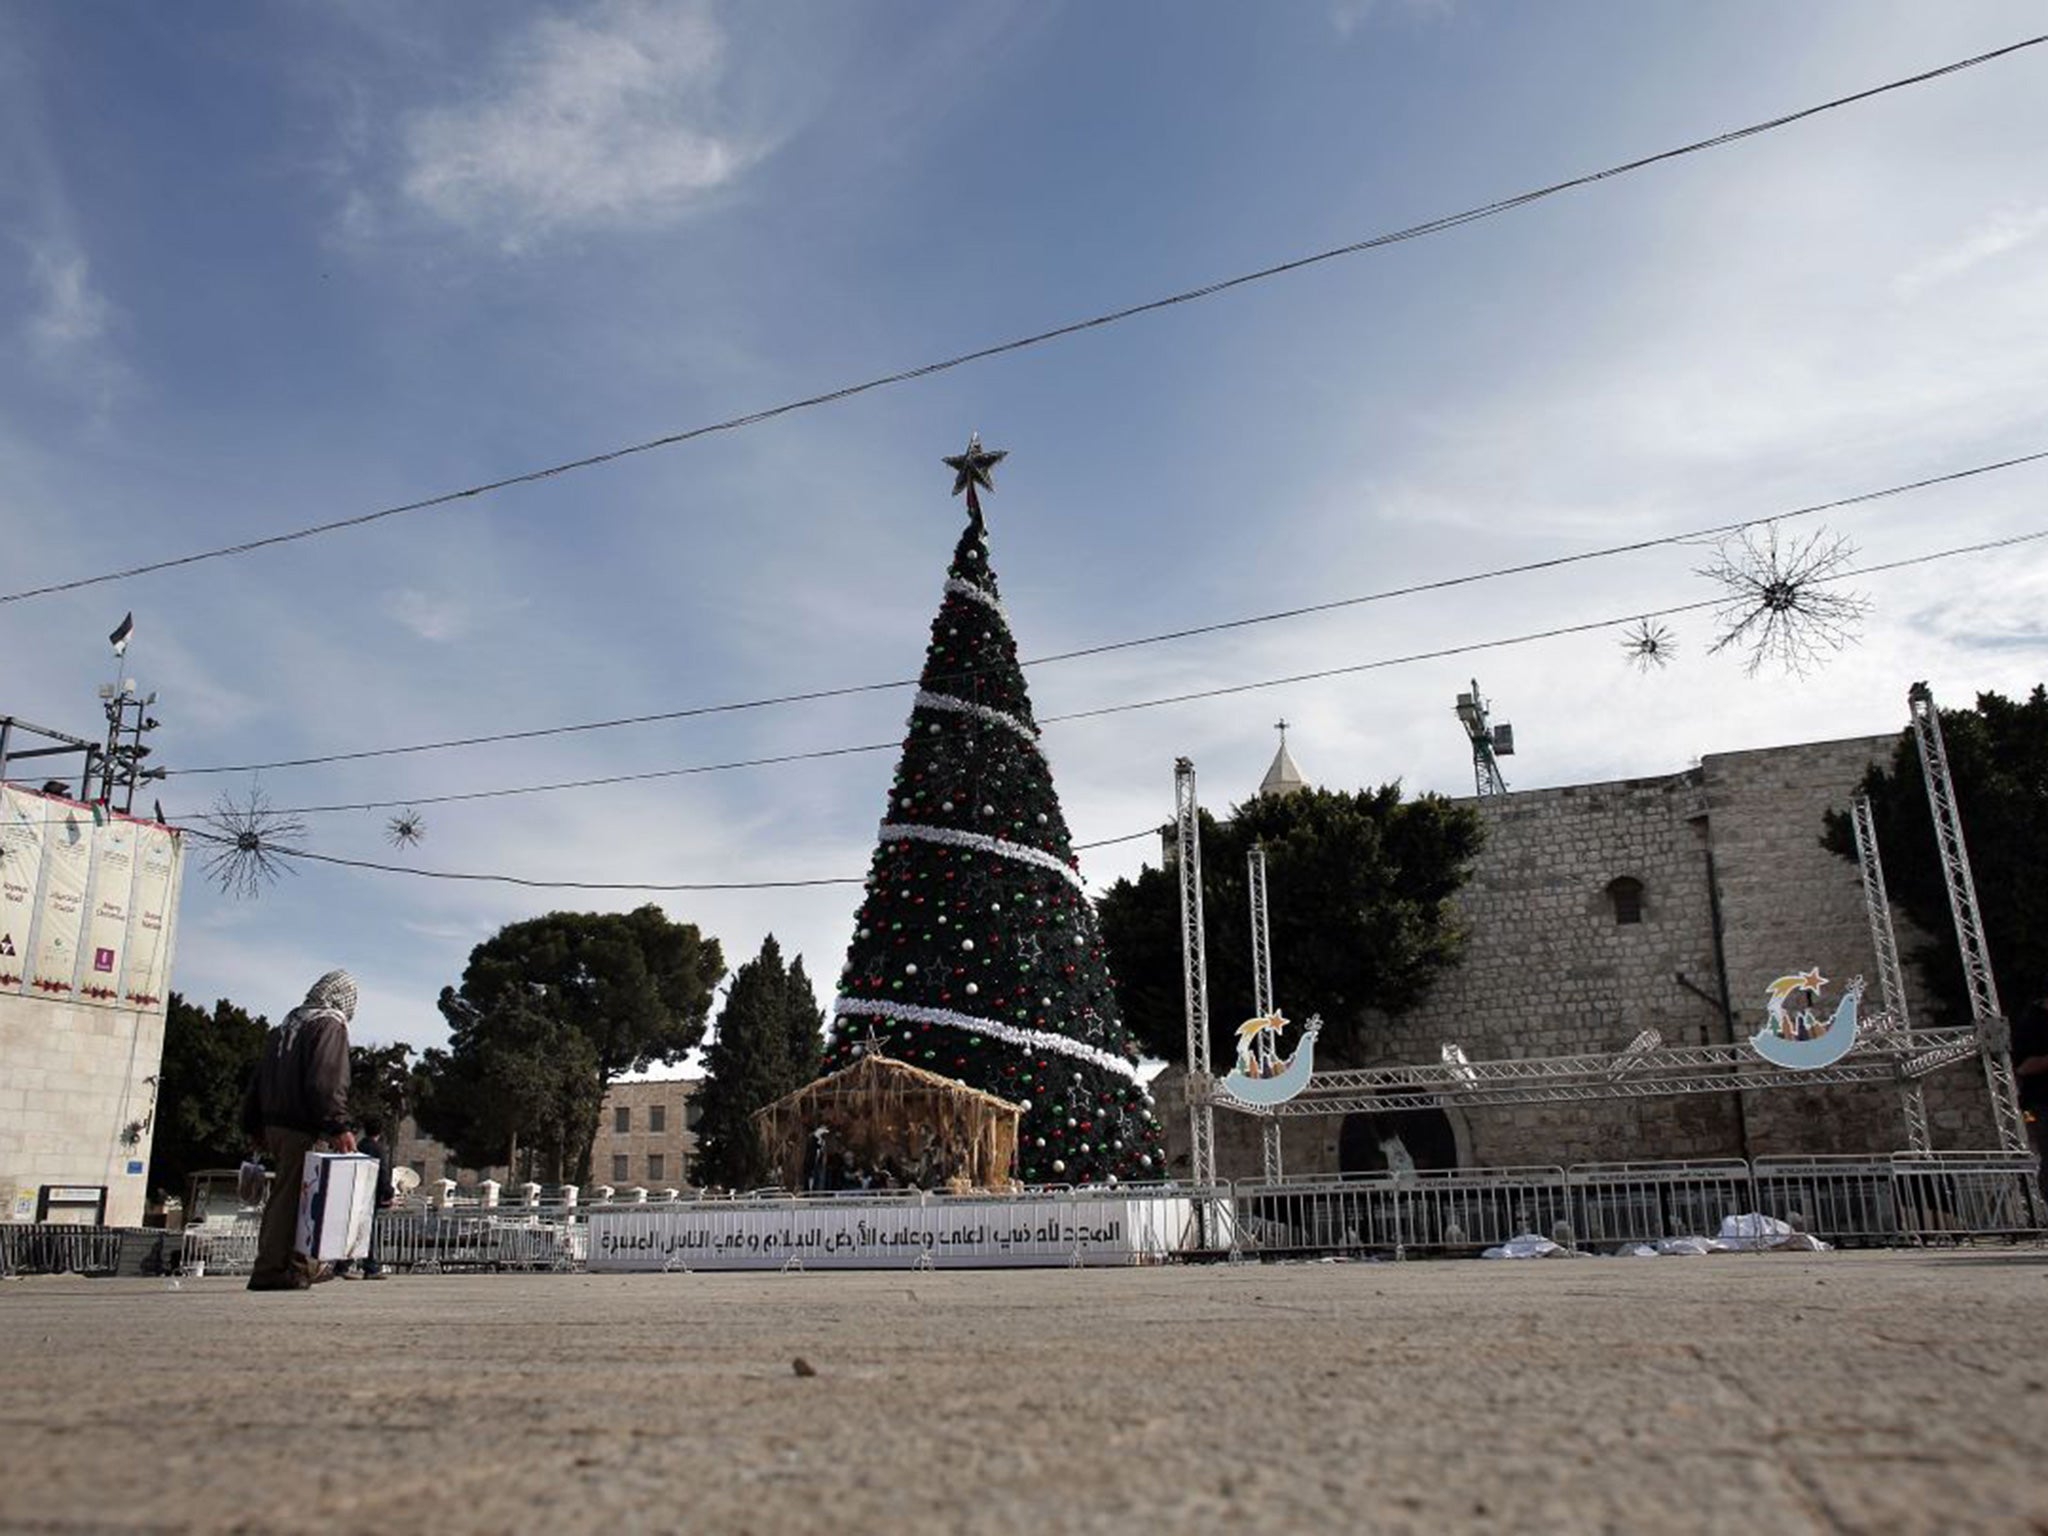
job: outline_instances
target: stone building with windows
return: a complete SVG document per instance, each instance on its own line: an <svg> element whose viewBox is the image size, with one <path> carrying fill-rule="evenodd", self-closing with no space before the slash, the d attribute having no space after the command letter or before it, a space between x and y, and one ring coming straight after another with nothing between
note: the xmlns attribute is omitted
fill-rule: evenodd
<svg viewBox="0 0 2048 1536"><path fill-rule="evenodd" d="M1665 776L1510 793L1470 800L1487 822L1487 841L1457 902L1468 938L1465 956L1418 1008L1366 1020L1367 1053L1342 1065L1365 1067L1433 1063L1454 1042L1473 1060L1619 1051L1646 1028L1671 1045L1746 1040L1759 1026L1770 979L1818 964L1836 995L1855 976L1868 978L1875 1007L1877 972L1856 867L1819 846L1824 812L1845 809L1868 766L1889 760L1897 737L1881 736L1708 755L1695 768ZM1886 1152L1904 1145L1897 1093L1865 1085L1460 1111L1456 1108L1283 1121L1283 1155L1288 1173L1373 1171L1404 1155L1421 1168ZM1925 1080L1935 1147L1973 1149L1996 1146L1982 1075L1973 1060ZM1251 1116L1217 1112L1218 1174L1255 1177L1261 1165L1259 1126ZM1170 1066L1152 1085L1169 1135L1169 1168L1184 1176L1188 1155L1181 1066ZM1285 951L1273 954L1277 999L1297 1017L1309 1004L1290 1005ZM1908 1003L1916 1022L1929 1020L1928 999L1907 967ZM1895 912L1902 952L1922 938Z"/></svg>
<svg viewBox="0 0 2048 1536"><path fill-rule="evenodd" d="M654 1190L690 1188L700 1107L694 1100L700 1079L614 1082L606 1094L592 1146L590 1185ZM394 1166L411 1167L425 1182L445 1177L466 1188L489 1178L506 1185L513 1182L503 1166L477 1169L458 1167L449 1148L424 1134L409 1115L401 1123L393 1150Z"/></svg>

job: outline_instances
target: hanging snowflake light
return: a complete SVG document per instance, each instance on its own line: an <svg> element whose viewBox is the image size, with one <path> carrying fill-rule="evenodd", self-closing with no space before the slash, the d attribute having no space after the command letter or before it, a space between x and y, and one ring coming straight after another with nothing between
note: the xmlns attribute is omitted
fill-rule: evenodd
<svg viewBox="0 0 2048 1536"><path fill-rule="evenodd" d="M1726 595L1714 614L1720 632L1708 654L1735 647L1746 651L1745 673L1754 677L1768 661L1797 676L1852 643L1870 606L1867 599L1834 586L1856 551L1845 538L1820 530L1805 539L1780 541L1776 525L1769 525L1761 538L1747 530L1719 546L1712 564L1698 572L1721 585Z"/></svg>
<svg viewBox="0 0 2048 1536"><path fill-rule="evenodd" d="M284 873L290 872L289 856L298 851L307 830L303 822L271 807L261 790L252 788L245 803L238 803L225 794L210 813L200 817L201 837L213 846L205 861L206 873L222 892L237 899L252 899Z"/></svg>
<svg viewBox="0 0 2048 1536"><path fill-rule="evenodd" d="M408 806L402 813L389 819L386 826L386 837L393 847L402 848L415 846L423 840L426 830L423 815L414 808Z"/></svg>
<svg viewBox="0 0 2048 1536"><path fill-rule="evenodd" d="M1638 620L1621 641L1628 663L1644 674L1667 666L1677 650L1675 636L1668 627L1645 618Z"/></svg>

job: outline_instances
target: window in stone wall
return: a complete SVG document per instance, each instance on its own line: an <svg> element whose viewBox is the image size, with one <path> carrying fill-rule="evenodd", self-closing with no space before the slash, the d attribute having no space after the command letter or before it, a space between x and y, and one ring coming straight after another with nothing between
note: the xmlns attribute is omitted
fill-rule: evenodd
<svg viewBox="0 0 2048 1536"><path fill-rule="evenodd" d="M620 1185L625 1183L629 1177L629 1157L625 1154L614 1154L612 1158L612 1180L615 1185Z"/></svg>
<svg viewBox="0 0 2048 1536"><path fill-rule="evenodd" d="M631 1106L620 1105L615 1107L614 1118L615 1134L628 1134L631 1130Z"/></svg>
<svg viewBox="0 0 2048 1536"><path fill-rule="evenodd" d="M647 1176L652 1181L659 1181L664 1178L665 1154L654 1153L647 1156Z"/></svg>
<svg viewBox="0 0 2048 1536"><path fill-rule="evenodd" d="M665 1133L666 1106L661 1104L655 1104L648 1107L648 1129L650 1133L659 1134Z"/></svg>
<svg viewBox="0 0 2048 1536"><path fill-rule="evenodd" d="M685 1113L685 1130L696 1131L701 1121L703 1113L702 1106L693 1099L686 1104Z"/></svg>
<svg viewBox="0 0 2048 1536"><path fill-rule="evenodd" d="M1632 877L1622 876L1611 881L1606 888L1616 925L1639 924L1643 919L1643 900L1644 888L1642 882Z"/></svg>

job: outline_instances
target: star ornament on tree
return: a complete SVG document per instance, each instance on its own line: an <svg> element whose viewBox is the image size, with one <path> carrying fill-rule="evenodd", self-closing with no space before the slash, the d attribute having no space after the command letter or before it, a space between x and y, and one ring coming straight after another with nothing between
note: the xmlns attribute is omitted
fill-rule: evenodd
<svg viewBox="0 0 2048 1536"><path fill-rule="evenodd" d="M944 457L942 463L955 471L954 495L965 493L971 519L977 529L983 524L977 488L993 492L992 469L1007 456L1007 450L993 450L983 449L977 432L971 434L968 446L961 455Z"/></svg>

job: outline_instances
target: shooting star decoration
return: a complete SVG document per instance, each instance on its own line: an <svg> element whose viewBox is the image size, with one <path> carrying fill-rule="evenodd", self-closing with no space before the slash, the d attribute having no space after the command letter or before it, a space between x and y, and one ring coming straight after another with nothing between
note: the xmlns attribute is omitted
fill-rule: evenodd
<svg viewBox="0 0 2048 1536"><path fill-rule="evenodd" d="M1844 650L1855 640L1870 603L1864 596L1835 588L1856 550L1846 539L1821 529L1803 540L1791 537L1781 543L1776 525L1769 525L1760 539L1748 529L1718 547L1713 563L1698 572L1721 585L1726 596L1714 614L1720 632L1707 654L1735 648L1747 651L1745 673L1753 677L1769 662L1777 662L1789 675L1802 676L1832 653Z"/></svg>
<svg viewBox="0 0 2048 1536"><path fill-rule="evenodd" d="M1642 673L1664 669L1676 653L1677 647L1674 634L1668 627L1643 617L1626 633L1621 643L1628 662Z"/></svg>
<svg viewBox="0 0 2048 1536"><path fill-rule="evenodd" d="M386 826L386 839L394 848L405 848L415 846L423 840L426 830L423 815L412 807L407 807L401 814L391 817Z"/></svg>
<svg viewBox="0 0 2048 1536"><path fill-rule="evenodd" d="M200 818L199 836L214 845L205 862L206 874L222 892L236 899L252 899L290 869L289 856L298 852L306 832L305 823L272 807L260 789L251 788L246 802L239 803L224 794L211 812Z"/></svg>

